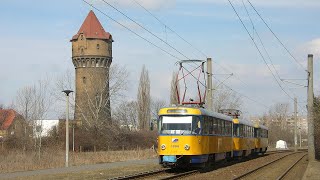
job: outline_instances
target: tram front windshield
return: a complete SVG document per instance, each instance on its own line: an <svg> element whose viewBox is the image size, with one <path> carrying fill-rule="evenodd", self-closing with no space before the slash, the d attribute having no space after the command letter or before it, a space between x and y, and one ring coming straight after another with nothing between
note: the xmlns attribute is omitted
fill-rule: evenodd
<svg viewBox="0 0 320 180"><path fill-rule="evenodd" d="M201 121L199 117L195 116L161 116L159 120L159 133L165 135L181 135L200 134L201 132Z"/></svg>

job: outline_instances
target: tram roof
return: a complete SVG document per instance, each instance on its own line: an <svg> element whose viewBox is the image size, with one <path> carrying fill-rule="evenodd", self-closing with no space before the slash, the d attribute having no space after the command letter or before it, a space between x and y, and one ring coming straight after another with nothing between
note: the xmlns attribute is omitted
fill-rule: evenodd
<svg viewBox="0 0 320 180"><path fill-rule="evenodd" d="M239 123L237 124L244 124L242 125L252 126L253 128L254 124L253 123L245 119L238 119Z"/></svg>
<svg viewBox="0 0 320 180"><path fill-rule="evenodd" d="M178 114L183 115L205 115L214 117L225 120L230 121L232 121L232 118L223 114L207 110L208 109L194 107L176 106L177 107L173 106L174 107L169 107L161 108L159 112L159 115L174 115Z"/></svg>
<svg viewBox="0 0 320 180"><path fill-rule="evenodd" d="M258 124L254 127L264 129L268 130L268 127L265 126L260 124Z"/></svg>

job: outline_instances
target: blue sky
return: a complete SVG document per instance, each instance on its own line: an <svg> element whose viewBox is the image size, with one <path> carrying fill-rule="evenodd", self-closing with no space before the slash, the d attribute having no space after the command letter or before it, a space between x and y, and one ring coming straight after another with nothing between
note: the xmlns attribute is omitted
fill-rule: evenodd
<svg viewBox="0 0 320 180"><path fill-rule="evenodd" d="M0 77L2 84L0 90L0 103L8 105L14 101L17 90L26 85L31 84L46 76L56 77L69 70L74 70L71 60L71 44L69 40L78 30L91 8L81 0L53 1L29 0L31 1L3 0L0 9L0 52L1 56L0 63L1 68ZM233 72L241 81L234 77L225 82L235 90L240 92L269 106L275 103L292 103L290 99L281 91L259 55L248 35L240 23L227 0L137 0L172 29L229 71L227 72L214 63L214 73L227 73ZM306 67L307 54L312 52L315 56L315 90L318 95L320 88L319 79L320 71L319 67L320 25L317 21L320 17L319 10L320 2L316 0L250 0L271 27L297 59ZM115 41L113 45L113 63L125 66L130 73L130 89L127 95L129 99L135 99L139 76L143 63L150 72L151 86L151 95L156 98L168 100L171 75L178 67L174 65L177 60L159 50L112 21L102 14L94 11L106 30L112 34ZM106 0L163 39L190 58L202 59L206 58L176 36L135 4L133 0ZM306 74L292 59L275 39L247 3L250 16L269 53L276 68L282 78L306 78ZM111 8L100 0L87 0L113 18L129 27L136 32L182 59L186 59ZM251 114L261 114L268 110L245 98L243 109ZM232 0L235 6L251 33L252 27L241 0ZM306 101L306 89L294 89L288 92L294 92L300 101ZM222 80L225 78L217 75L218 79Z"/></svg>

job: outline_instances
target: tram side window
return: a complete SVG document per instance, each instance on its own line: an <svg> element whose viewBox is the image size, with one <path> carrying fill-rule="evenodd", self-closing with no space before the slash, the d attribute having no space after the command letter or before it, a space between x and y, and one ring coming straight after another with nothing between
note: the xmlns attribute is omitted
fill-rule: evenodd
<svg viewBox="0 0 320 180"><path fill-rule="evenodd" d="M267 138L268 136L268 130L262 129L261 130L261 137L263 138Z"/></svg>
<svg viewBox="0 0 320 180"><path fill-rule="evenodd" d="M244 126L246 127L246 135L244 136L249 137L249 127L248 126Z"/></svg>
<svg viewBox="0 0 320 180"><path fill-rule="evenodd" d="M205 117L204 127L203 132L205 135L208 135L209 133L210 122L208 117Z"/></svg>
<svg viewBox="0 0 320 180"><path fill-rule="evenodd" d="M233 136L239 137L240 133L239 135L239 125L237 124L233 124Z"/></svg>
<svg viewBox="0 0 320 180"><path fill-rule="evenodd" d="M217 119L213 119L213 126L214 134L218 134L218 128L219 130L218 126L218 122Z"/></svg>
<svg viewBox="0 0 320 180"><path fill-rule="evenodd" d="M221 126L220 121L221 120L217 119L217 125L218 129L217 127L217 133L215 133L220 135L221 133Z"/></svg>
<svg viewBox="0 0 320 180"><path fill-rule="evenodd" d="M220 120L221 122L222 131L221 134L224 135L226 134L225 121L224 120Z"/></svg>
<svg viewBox="0 0 320 180"><path fill-rule="evenodd" d="M230 136L231 134L231 123L227 121L225 122L226 134L226 135Z"/></svg>
<svg viewBox="0 0 320 180"><path fill-rule="evenodd" d="M245 126L245 137L248 137L248 126L245 125L244 128Z"/></svg>
<svg viewBox="0 0 320 180"><path fill-rule="evenodd" d="M218 129L220 129L220 133L218 134L223 135L224 133L224 121L223 120L219 120L219 124L220 128Z"/></svg>
<svg viewBox="0 0 320 180"><path fill-rule="evenodd" d="M244 135L244 125L241 125L240 123L239 128L240 134L239 132L240 137L243 137Z"/></svg>
<svg viewBox="0 0 320 180"><path fill-rule="evenodd" d="M247 126L245 125L243 125L243 137L247 137Z"/></svg>
<svg viewBox="0 0 320 180"><path fill-rule="evenodd" d="M210 135L214 134L213 125L213 118L212 117L208 117L209 131L209 132Z"/></svg>

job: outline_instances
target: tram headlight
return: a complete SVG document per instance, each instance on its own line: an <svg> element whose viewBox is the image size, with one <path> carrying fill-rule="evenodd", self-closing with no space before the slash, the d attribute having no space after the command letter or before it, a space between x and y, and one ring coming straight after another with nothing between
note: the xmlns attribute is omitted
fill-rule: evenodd
<svg viewBox="0 0 320 180"><path fill-rule="evenodd" d="M190 148L190 147L187 143L184 147L185 150L189 150Z"/></svg>
<svg viewBox="0 0 320 180"><path fill-rule="evenodd" d="M164 144L162 144L161 147L162 150L165 150L166 149L166 145Z"/></svg>

